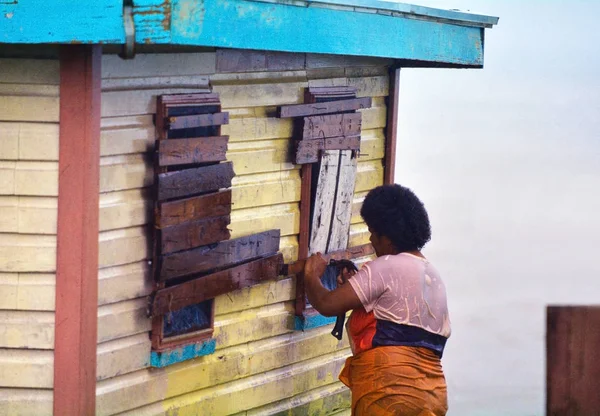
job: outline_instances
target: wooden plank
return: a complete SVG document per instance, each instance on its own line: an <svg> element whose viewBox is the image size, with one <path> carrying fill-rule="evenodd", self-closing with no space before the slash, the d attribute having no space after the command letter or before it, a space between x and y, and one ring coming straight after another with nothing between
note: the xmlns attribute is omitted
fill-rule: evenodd
<svg viewBox="0 0 600 416"><path fill-rule="evenodd" d="M246 72L275 71L280 71L303 70L305 66L305 54L301 53L294 53L276 52L257 50L217 49L216 54L216 65L217 73Z"/></svg>
<svg viewBox="0 0 600 416"><path fill-rule="evenodd" d="M350 114L339 114L319 116L305 117L302 137L304 140L309 139L319 139L331 137L350 136L360 135L361 131L362 117L362 113L354 113Z"/></svg>
<svg viewBox="0 0 600 416"><path fill-rule="evenodd" d="M303 104L283 106L279 107L279 117L285 118L288 117L297 117L336 113L357 110L371 107L371 97L363 97L354 99L317 103Z"/></svg>
<svg viewBox="0 0 600 416"><path fill-rule="evenodd" d="M179 94L166 94L161 96L163 104L172 105L185 105L203 103L219 103L219 95L215 93L181 93Z"/></svg>
<svg viewBox="0 0 600 416"><path fill-rule="evenodd" d="M311 198L312 180L312 164L303 164L301 172L301 188L299 232L298 255L299 259L304 259L308 257L310 229ZM306 305L306 301L304 279L304 275L298 275L296 283L296 291L295 316L302 316L304 310Z"/></svg>
<svg viewBox="0 0 600 416"><path fill-rule="evenodd" d="M160 290L156 293L152 306L152 315L157 316L178 310L189 305L195 304L239 289L251 286L266 280L275 280L279 274L283 260L283 256L279 253L269 257L256 260L181 284Z"/></svg>
<svg viewBox="0 0 600 416"><path fill-rule="evenodd" d="M309 89L309 93L314 96L326 96L335 95L333 96L342 95L351 95L356 94L357 90L355 87L345 86L310 86Z"/></svg>
<svg viewBox="0 0 600 416"><path fill-rule="evenodd" d="M399 89L400 75L400 68L395 68L390 70L390 93L387 110L388 112L387 119L385 157L384 164L384 184L391 184L395 183L395 175L396 153L397 144L398 124Z"/></svg>
<svg viewBox="0 0 600 416"><path fill-rule="evenodd" d="M339 137L323 139L305 140L298 142L298 145L295 164L315 163L319 161L319 155L321 151L334 150L350 150L359 151L361 144L360 136L354 136L350 137Z"/></svg>
<svg viewBox="0 0 600 416"><path fill-rule="evenodd" d="M160 234L161 236L161 250L162 254L166 254L211 244L224 240L230 239L230 232L227 228L230 222L230 215L225 216L212 217L168 227L162 229Z"/></svg>
<svg viewBox="0 0 600 416"><path fill-rule="evenodd" d="M231 212L232 191L230 189L214 193L173 201L159 203L156 225L159 229L172 226L186 222L198 220L203 218L227 215Z"/></svg>
<svg viewBox="0 0 600 416"><path fill-rule="evenodd" d="M99 220L101 74L102 47L97 45L70 45L61 47L60 79L59 180L57 239L56 297L54 363L54 414L91 414L95 413L98 308Z"/></svg>
<svg viewBox="0 0 600 416"><path fill-rule="evenodd" d="M228 124L229 120L229 113L225 112L209 114L200 114L169 117L167 125L169 130L173 130L182 129L222 125L224 124Z"/></svg>
<svg viewBox="0 0 600 416"><path fill-rule="evenodd" d="M320 252L327 253L327 243L329 238L338 176L340 155L340 151L324 151L321 159L314 203L309 249L309 254Z"/></svg>
<svg viewBox="0 0 600 416"><path fill-rule="evenodd" d="M598 394L597 381L600 376L600 352L597 347L600 343L600 306L566 306L564 307L549 307L547 311L547 408L547 415L579 415L596 414L600 406L600 398Z"/></svg>
<svg viewBox="0 0 600 416"><path fill-rule="evenodd" d="M328 261L332 259L339 260L344 259L349 260L361 258L375 254L373 246L369 243L362 245L348 248L348 249L339 250L322 255ZM296 275L303 272L306 259L306 257L302 257L297 261L283 266L281 273L284 276L289 276Z"/></svg>
<svg viewBox="0 0 600 416"><path fill-rule="evenodd" d="M205 272L237 264L255 258L276 253L279 249L280 230L271 230L264 232L221 242L215 246L206 246L163 256L160 263L160 280L165 280L186 275Z"/></svg>
<svg viewBox="0 0 600 416"><path fill-rule="evenodd" d="M162 173L158 175L158 200L161 201L168 199L177 198L195 194L227 188L231 187L231 181L234 176L233 164L230 162L215 165L189 169L173 172Z"/></svg>
<svg viewBox="0 0 600 416"><path fill-rule="evenodd" d="M162 140L157 142L159 161L159 166L171 166L176 165L198 163L217 162L226 160L228 136L219 136L217 137L209 137L182 139L178 139Z"/></svg>
<svg viewBox="0 0 600 416"><path fill-rule="evenodd" d="M348 243L350 222L352 214L352 206L357 165L357 159L350 150L340 151L340 157L338 181L333 210L331 229L327 248L327 252L345 249Z"/></svg>

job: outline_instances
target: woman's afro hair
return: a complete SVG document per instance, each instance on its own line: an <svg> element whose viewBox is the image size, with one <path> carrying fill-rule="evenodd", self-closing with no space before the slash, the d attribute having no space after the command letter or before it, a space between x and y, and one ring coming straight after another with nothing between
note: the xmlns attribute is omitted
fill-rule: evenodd
<svg viewBox="0 0 600 416"><path fill-rule="evenodd" d="M380 186L372 190L367 194L360 212L362 217L371 230L380 235L388 237L399 252L421 250L426 243L431 239L431 229L427 212L423 204L411 190L398 184Z"/></svg>

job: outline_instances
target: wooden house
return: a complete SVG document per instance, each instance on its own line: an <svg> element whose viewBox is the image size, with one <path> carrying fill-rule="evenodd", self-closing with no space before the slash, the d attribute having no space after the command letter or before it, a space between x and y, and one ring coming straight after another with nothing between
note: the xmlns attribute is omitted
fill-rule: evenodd
<svg viewBox="0 0 600 416"><path fill-rule="evenodd" d="M361 262L371 254L368 231L358 214L362 199L371 188L394 181L395 141L400 69L408 67L483 68L484 31L497 23L497 18L375 0L144 0L46 1L0 2L0 415L224 415L349 414L349 392L336 378L349 351L346 337L340 341L331 335L332 320L318 315L305 303L299 260L318 250Z"/></svg>

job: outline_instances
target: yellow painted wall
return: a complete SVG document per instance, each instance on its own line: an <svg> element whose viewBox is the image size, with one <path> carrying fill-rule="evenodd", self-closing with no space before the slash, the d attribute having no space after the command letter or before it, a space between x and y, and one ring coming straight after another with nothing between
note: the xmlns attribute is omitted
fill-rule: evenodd
<svg viewBox="0 0 600 416"><path fill-rule="evenodd" d="M57 169L58 161L59 67L57 60L11 59L0 59L0 414L39 415L51 413L53 377L54 297L56 258L56 217L58 181Z"/></svg>
<svg viewBox="0 0 600 416"><path fill-rule="evenodd" d="M275 118L275 106L303 102L303 90L310 85L356 85L360 96L373 96L373 109L363 110L362 156L359 160L350 244L368 243L368 233L358 214L365 192L383 182L384 129L386 120L385 97L388 93L387 70L383 61L310 57L308 70L243 74L215 74L215 53L207 52L191 54L141 55L128 62L110 54L103 57L100 202L97 415L129 414L136 415L152 414L255 415L288 414L290 406L305 414L325 414L321 407L338 414L348 414L349 392L336 379L349 352L345 338L341 343L330 335L331 327L319 328L302 333L292 331L295 282L291 279L269 282L216 298L215 336L218 345L215 354L160 369L148 368L150 320L145 316L146 297L152 290L149 261L151 205L146 191L154 179L149 155L155 142L153 117L157 95L193 91L209 77L215 91L220 93L223 108L230 113L230 124L223 127L222 133L231 136L227 158L234 163L232 238L274 228L282 229L281 249L287 262L297 259L298 243L300 184L299 167L292 164L289 154L292 120ZM54 340L54 269L56 221L56 184L58 137L56 124L38 124L39 153L22 162L14 157L23 149L0 143L0 177L13 181L0 180L0 189L20 190L22 197L0 192L0 213L10 213L12 221L0 214L0 230L10 244L4 256L16 270L0 270L0 288L11 297L0 296L1 321L19 334L11 343L31 342L39 350L37 356L27 351L31 378L39 389L8 395L0 389L0 414L22 408L22 414L52 414L51 385L51 350ZM21 355L0 345L0 363L13 363L3 368L14 369ZM37 270L21 270L19 265L35 257ZM30 256L20 257L17 247L30 249ZM53 224L40 220L42 214L55 219ZM25 133L15 135L23 142L31 137ZM5 109L5 98L0 95L0 108ZM56 88L46 87L40 91L56 92ZM50 358L50 372L44 372ZM38 105L49 107L46 99ZM18 383L13 370L12 383ZM45 235L18 234L37 232ZM0 369L0 376L10 371ZM49 114L57 119L58 111Z"/></svg>

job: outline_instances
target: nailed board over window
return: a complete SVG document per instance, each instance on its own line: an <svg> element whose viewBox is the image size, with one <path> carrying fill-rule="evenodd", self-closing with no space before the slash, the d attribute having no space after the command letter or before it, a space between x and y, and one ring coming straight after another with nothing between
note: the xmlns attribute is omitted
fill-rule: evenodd
<svg viewBox="0 0 600 416"><path fill-rule="evenodd" d="M158 98L156 122L157 134L155 166L155 225L153 259L153 269L156 288L149 300L148 312L153 318L152 341L153 350L152 365L159 367L174 363L171 352L184 346L187 358L214 352L215 342L212 338L214 322L213 297L278 276L283 262L279 249L279 229L230 240L231 184L234 173L232 163L226 161L228 137L221 135L221 125L228 123L228 113L222 112L218 95L207 91L201 93L165 95Z"/></svg>
<svg viewBox="0 0 600 416"><path fill-rule="evenodd" d="M305 96L306 104L286 106L279 108L279 117L294 117L296 121L296 136L295 159L297 164L302 164L302 190L301 213L300 258L317 252L330 253L343 251L347 248L351 216L351 209L353 198L362 123L362 114L356 110L371 107L371 98L356 98L356 88L339 86L337 87L312 87L307 90ZM306 329L305 318L315 312L306 310L307 304L302 277L297 280L296 314L300 319L299 329Z"/></svg>

